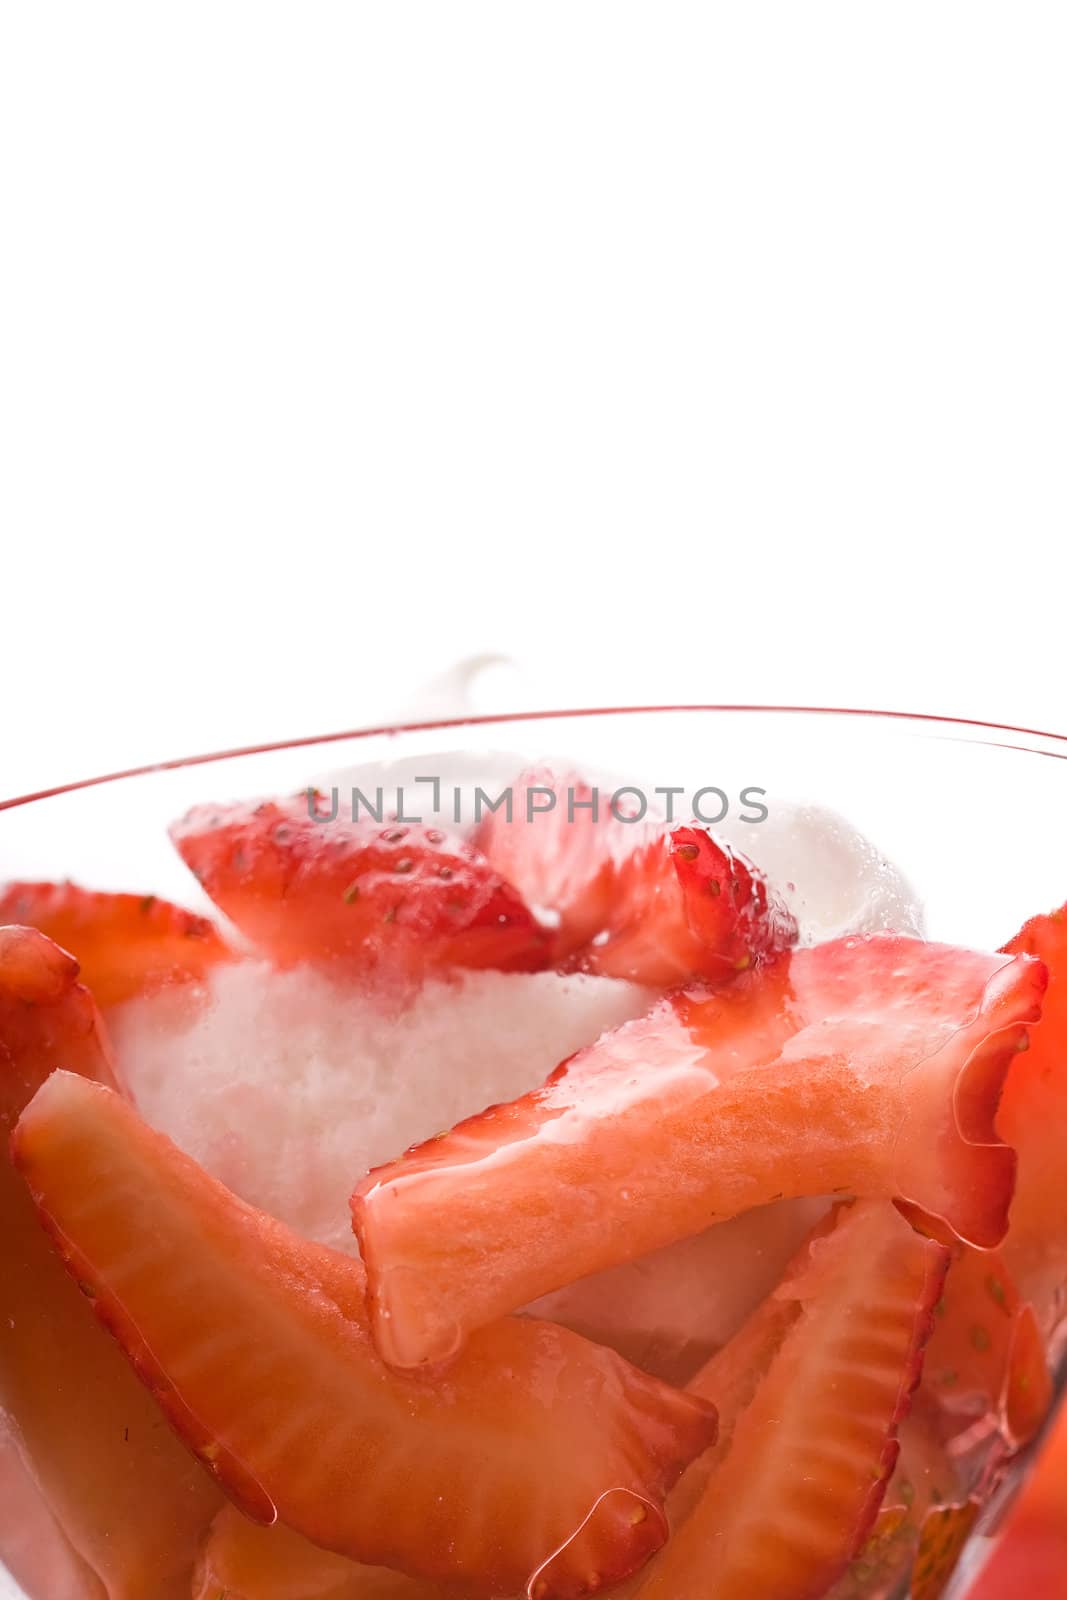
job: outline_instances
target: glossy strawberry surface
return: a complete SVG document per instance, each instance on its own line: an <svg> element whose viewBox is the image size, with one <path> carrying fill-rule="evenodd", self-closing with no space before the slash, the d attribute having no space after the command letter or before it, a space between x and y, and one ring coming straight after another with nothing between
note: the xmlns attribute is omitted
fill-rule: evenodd
<svg viewBox="0 0 1067 1600"><path fill-rule="evenodd" d="M166 1420L94 1317L87 1299L68 1275L41 1226L26 1187L8 1159L8 1139L24 1106L57 1066L113 1086L115 1077L104 1028L90 994L78 980L78 964L36 929L0 928L0 1406L8 1415L27 1472L38 1492L41 1512L58 1528L79 1572L89 1571L111 1600L184 1600L196 1547L220 1500L215 1487L170 1432ZM25 1532L17 1498L0 1497L0 1544Z"/></svg>
<svg viewBox="0 0 1067 1600"><path fill-rule="evenodd" d="M376 1340L387 1360L405 1368L449 1356L478 1324L585 1275L634 1258L757 1205L792 1196L859 1193L897 1198L933 1227L987 1247L1003 1238L1016 1170L1014 1157L992 1127L1004 1077L1041 1005L1046 976L1042 963L884 935L844 939L796 952L718 992L682 990L563 1063L541 1089L477 1116L367 1175L353 1194L353 1219L369 1275Z"/></svg>
<svg viewBox="0 0 1067 1600"><path fill-rule="evenodd" d="M69 1074L55 1073L23 1113L13 1143L15 1158L73 1277L90 1288L95 1308L181 1436L245 1513L265 1523L277 1519L326 1548L364 1563L395 1566L415 1576L466 1583L488 1596L519 1591L535 1573L544 1600L568 1600L633 1572L666 1537L661 1500L684 1466L715 1437L714 1408L639 1372L614 1354L551 1324L513 1317L483 1329L451 1368L413 1379L390 1373L375 1353L366 1323L364 1275L358 1261L305 1241L237 1199L136 1116L117 1095Z"/></svg>
<svg viewBox="0 0 1067 1600"><path fill-rule="evenodd" d="M472 846L435 828L332 817L322 811L322 798L309 791L288 799L195 808L171 828L172 841L207 893L253 945L281 964L309 961L332 964L338 971L402 982L453 969L490 968L513 971L536 970L548 963L549 939L520 896Z"/></svg>
<svg viewBox="0 0 1067 1600"><path fill-rule="evenodd" d="M970 1426L992 1419L1012 1448L1025 1444L1041 1427L1052 1400L1054 1382L1032 1305L1023 1300L1002 1253L960 1246L954 1254L929 1347L925 1389L943 1413L945 1431L961 1435Z"/></svg>
<svg viewBox="0 0 1067 1600"><path fill-rule="evenodd" d="M1067 1138L1067 906L1048 915L1034 917L1005 948L1009 953L1029 955L1044 962L1050 977L1041 1019L1030 1031L1029 1049L1012 1064L998 1118L998 1130L1019 1152L1019 1180L1012 1207L1010 1232L1004 1247L1005 1259L1016 1279L1022 1296L1032 1302L1042 1334L1058 1350L1067 1340L1067 1185L1064 1181L1065 1142Z"/></svg>
<svg viewBox="0 0 1067 1600"><path fill-rule="evenodd" d="M635 1593L646 1600L817 1600L843 1572L872 1526L897 1457L896 1431L909 1405L948 1259L944 1247L918 1236L887 1202L869 1201L844 1209L819 1230L771 1298L783 1324L776 1330L770 1310L758 1315L756 1327L767 1341L744 1352L765 1368L690 1511Z"/></svg>
<svg viewBox="0 0 1067 1600"><path fill-rule="evenodd" d="M598 792L574 775L561 780L546 771L525 774L514 786L511 819L498 813L484 819L474 837L491 861L537 905L555 916L554 960L559 963L664 989L697 978L718 984L791 946L797 940L796 922L757 868L703 827L628 820L621 806L613 812L611 794Z"/></svg>
<svg viewBox="0 0 1067 1600"><path fill-rule="evenodd" d="M0 921L36 927L79 961L81 981L90 988L98 1005L108 1007L169 984L201 979L216 965L232 958L232 953L211 921L156 896L90 891L69 882L13 882L0 890Z"/></svg>

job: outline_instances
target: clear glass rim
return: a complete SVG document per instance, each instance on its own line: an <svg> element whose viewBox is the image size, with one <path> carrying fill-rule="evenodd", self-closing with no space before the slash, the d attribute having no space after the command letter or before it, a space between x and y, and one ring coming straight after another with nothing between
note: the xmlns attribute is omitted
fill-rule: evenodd
<svg viewBox="0 0 1067 1600"><path fill-rule="evenodd" d="M450 717L393 722L260 743L178 757L101 774L0 800L0 811L127 779L241 758L357 740L427 732L589 718L692 713L837 718L911 724L931 734L944 729L943 736L1067 760L1067 735L1044 730L957 716L874 708L732 703L683 703L645 705L572 707L477 714L463 712Z"/></svg>

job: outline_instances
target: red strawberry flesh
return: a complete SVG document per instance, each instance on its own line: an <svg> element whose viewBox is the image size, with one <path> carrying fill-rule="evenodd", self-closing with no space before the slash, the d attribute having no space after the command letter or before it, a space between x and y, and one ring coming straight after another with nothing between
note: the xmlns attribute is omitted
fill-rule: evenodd
<svg viewBox="0 0 1067 1600"><path fill-rule="evenodd" d="M615 866L609 918L600 936L577 959L584 970L664 988L697 979L721 985L761 960L775 956L796 942L798 926L755 867L699 826L688 826L656 831Z"/></svg>
<svg viewBox="0 0 1067 1600"><path fill-rule="evenodd" d="M545 1596L568 1600L635 1571L665 1537L661 1500L681 1469L714 1435L713 1408L637 1371L616 1355L550 1324L512 1317L485 1328L449 1371L411 1378L390 1373L375 1353L366 1323L364 1274L357 1261L296 1237L281 1224L241 1203L110 1092L57 1072L24 1112L12 1144L16 1160L72 1275L91 1288L96 1309L187 1444L208 1464L232 1499L259 1521L278 1518L319 1545L362 1562L394 1566L415 1576L461 1582L484 1594L515 1593L539 1570Z"/></svg>
<svg viewBox="0 0 1067 1600"><path fill-rule="evenodd" d="M1052 1400L1052 1379L1031 1304L1023 1301L1002 1253L962 1246L955 1252L927 1354L924 1390L943 1412L948 1433L959 1433L975 1421L992 1418L1013 1448L1026 1443L1041 1426Z"/></svg>
<svg viewBox="0 0 1067 1600"><path fill-rule="evenodd" d="M614 891L615 856L631 852L641 833L641 823L620 821L610 810L610 796L597 795L584 779L574 772L557 776L545 767L524 772L512 785L512 814L497 810L483 818L472 836L472 842L537 911L551 911L559 921L555 945L556 960L563 961L589 944L609 922Z"/></svg>
<svg viewBox="0 0 1067 1600"><path fill-rule="evenodd" d="M701 827L635 822L611 811L611 795L597 793L573 775L564 781L545 772L525 774L513 787L515 802L510 821L498 813L484 820L474 836L491 861L539 907L550 909L558 917L555 960L586 971L664 988L698 978L717 984L796 943L797 924L755 867ZM552 799L551 811L539 809Z"/></svg>
<svg viewBox="0 0 1067 1600"><path fill-rule="evenodd" d="M40 1225L28 1192L8 1157L8 1136L24 1106L58 1065L110 1085L115 1079L103 1027L89 992L78 982L78 963L34 928L0 928L0 1406L11 1419L28 1470L47 1510L82 1565L99 1575L111 1600L179 1600L186 1595L195 1547L219 1503L215 1487L173 1437L165 1421L63 1267ZM0 1504L0 1517L18 1516L12 1500Z"/></svg>
<svg viewBox="0 0 1067 1600"><path fill-rule="evenodd" d="M646 1253L752 1207L784 1197L839 1193L896 1197L969 1241L988 1247L1002 1239L1014 1178L1014 1154L997 1140L992 1125L1004 1075L1039 1008L1046 975L1042 964L883 935L844 939L797 952L717 993L681 991L562 1064L543 1087L507 1105L495 1106L368 1175L353 1194L354 1223L368 1270L376 1340L388 1361L405 1368L450 1356L477 1325L581 1277Z"/></svg>
<svg viewBox="0 0 1067 1600"><path fill-rule="evenodd" d="M173 842L208 894L250 941L283 966L310 960L404 981L456 968L495 968L512 971L538 970L547 963L549 939L517 892L469 845L434 828L350 820L324 812L322 798L306 792L292 799L196 808L170 829Z"/></svg>
<svg viewBox="0 0 1067 1600"><path fill-rule="evenodd" d="M738 1416L729 1442L696 1504L636 1591L645 1600L814 1600L838 1579L871 1528L897 1456L896 1431L909 1406L947 1259L945 1248L914 1233L900 1215L885 1202L861 1202L841 1213L829 1231L818 1229L808 1250L772 1297L777 1305L795 1303L800 1313L786 1329L747 1408Z"/></svg>
<svg viewBox="0 0 1067 1600"><path fill-rule="evenodd" d="M98 1005L106 1008L169 983L202 979L214 965L233 958L228 947L211 921L155 896L89 891L68 882L13 882L0 891L0 922L13 922L37 928L78 960L82 981L90 988Z"/></svg>
<svg viewBox="0 0 1067 1600"><path fill-rule="evenodd" d="M923 1536L929 1534L928 1514L935 1509L962 1503L957 1472L924 1401L922 1384L898 1432L899 1455L876 1520L846 1572L827 1594L827 1600L865 1600L897 1594L912 1567ZM928 1349L924 1359L924 1382L929 1359Z"/></svg>
<svg viewBox="0 0 1067 1600"><path fill-rule="evenodd" d="M1029 955L1041 959L1049 971L1049 986L1040 1021L1030 1031L1029 1049L1016 1059L1009 1074L998 1119L998 1130L1019 1152L1019 1178L1003 1254L1024 1298L1032 1300L1040 1331L1056 1349L1067 1335L1067 1186L1062 1179L1067 1122L1067 906L1049 914L1033 918L1005 948L1008 953Z"/></svg>
<svg viewBox="0 0 1067 1600"><path fill-rule="evenodd" d="M79 980L79 964L75 958L33 927L0 926L0 1042L7 1050L11 1061L0 1080L0 1115L10 1131L23 1107L57 1065L115 1088L117 1078L110 1048L93 996Z"/></svg>

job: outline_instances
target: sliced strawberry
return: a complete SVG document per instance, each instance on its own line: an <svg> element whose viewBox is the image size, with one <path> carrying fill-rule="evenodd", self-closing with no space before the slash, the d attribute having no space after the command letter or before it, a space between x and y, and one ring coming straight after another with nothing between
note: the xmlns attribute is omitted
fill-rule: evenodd
<svg viewBox="0 0 1067 1600"><path fill-rule="evenodd" d="M797 951L715 994L683 992L664 999L645 1017L615 1030L562 1064L541 1089L477 1116L369 1174L353 1194L354 1222L369 1275L376 1340L387 1360L403 1368L452 1354L470 1329L575 1279L637 1256L776 1198L838 1193L897 1196L973 1243L994 1246L1003 1236L1014 1175L1014 1154L996 1140L992 1124L1004 1074L1039 1006L1046 976L1040 963L874 934Z"/></svg>
<svg viewBox="0 0 1067 1600"><path fill-rule="evenodd" d="M61 1067L116 1088L116 1076L112 1055L97 1008L89 991L79 981L79 962L37 929L26 927L0 926L0 1043L11 1057L0 1079L0 1121L10 1131L24 1106L54 1068Z"/></svg>
<svg viewBox="0 0 1067 1600"><path fill-rule="evenodd" d="M321 1600L464 1600L453 1584L445 1587L383 1568L366 1566L321 1549L280 1523L270 1527L255 1524L230 1505L221 1512L213 1525L194 1578L191 1600Z"/></svg>
<svg viewBox="0 0 1067 1600"><path fill-rule="evenodd" d="M562 962L590 943L610 922L616 859L631 852L645 831L640 821L622 821L609 809L611 796L597 793L575 772L556 776L548 767L526 771L511 784L512 806L510 815L501 809L488 815L477 825L471 840L495 868L537 911L553 913L559 920L554 955Z"/></svg>
<svg viewBox="0 0 1067 1600"><path fill-rule="evenodd" d="M825 1600L871 1600L872 1596L896 1595L914 1566L921 1543L928 1550L936 1525L929 1520L931 1513L965 1505L951 1461L923 1402L922 1386L913 1398L912 1409L898 1431L899 1455L881 1507L870 1531L843 1577L830 1590ZM923 1382L929 1361L927 1353Z"/></svg>
<svg viewBox="0 0 1067 1600"><path fill-rule="evenodd" d="M526 775L513 788L516 798L510 823L500 812L485 819L474 836L491 861L538 906L552 910L560 919L555 958L590 972L664 988L695 979L720 982L796 942L797 925L756 868L698 826L675 827L623 821L610 811L610 796L598 796L596 816L589 809L594 791L573 776L561 782L544 773ZM538 807L553 799L553 810L546 812L527 807L528 795Z"/></svg>
<svg viewBox="0 0 1067 1600"><path fill-rule="evenodd" d="M599 937L577 957L583 970L663 988L698 979L719 984L795 943L798 926L755 867L700 827L688 826L654 833L615 866L609 920Z"/></svg>
<svg viewBox="0 0 1067 1600"><path fill-rule="evenodd" d="M732 1339L752 1312L776 1284L791 1257L827 1204L821 1201L793 1200L756 1208L715 1227L644 1256L581 1279L536 1301L527 1311L562 1324L615 1349L637 1365L672 1383L687 1383L715 1351Z"/></svg>
<svg viewBox="0 0 1067 1600"><path fill-rule="evenodd" d="M1037 956L1049 969L1049 985L1041 1021L1031 1031L1029 1050L1014 1062L1005 1087L997 1128L1019 1152L1019 1175L1004 1256L1024 1296L1032 1300L1043 1335L1057 1345L1067 1327L1067 1184L1063 1182L1064 1136L1067 1125L1067 905L1058 911L1032 919L1006 947L1007 953Z"/></svg>
<svg viewBox="0 0 1067 1600"><path fill-rule="evenodd" d="M211 922L156 896L88 891L68 882L14 882L0 890L0 921L34 926L78 959L82 977L100 1006L107 1007L168 983L202 978L213 965L231 958L231 952Z"/></svg>
<svg viewBox="0 0 1067 1600"><path fill-rule="evenodd" d="M1037 1432L1052 1402L1052 1379L1031 1305L1023 1302L1001 1253L960 1246L950 1269L928 1351L924 1388L959 1432L980 1419L991 1418L1012 1447L1024 1444Z"/></svg>
<svg viewBox="0 0 1067 1600"><path fill-rule="evenodd" d="M687 1385L687 1390L714 1405L718 1416L718 1431L715 1444L689 1465L668 1499L668 1515L672 1528L680 1527L699 1502L711 1478L729 1452L739 1420L751 1404L772 1363L801 1313L800 1301L772 1292L768 1294L735 1334L702 1367ZM794 1259L806 1263L809 1245ZM836 1219L828 1219L823 1226L833 1226ZM789 1282L789 1272L781 1275L783 1282ZM639 1576L632 1587L639 1588L642 1580ZM822 1230L810 1230L812 1239Z"/></svg>
<svg viewBox="0 0 1067 1600"><path fill-rule="evenodd" d="M959 1502L960 1484L920 1388L898 1430L899 1453L876 1519L847 1570L827 1593L827 1600L871 1600L871 1596L894 1594L912 1566L929 1509ZM751 1402L787 1335L801 1315L812 1286L806 1269L812 1246L825 1231L840 1224L840 1218L831 1218L812 1230L810 1245L798 1252L776 1291L765 1299L737 1334L704 1367L688 1388L717 1405L720 1431L715 1445L688 1468L668 1500L668 1514L674 1527L690 1514L712 1473L726 1455L737 1422ZM930 1362L927 1355L923 1368L923 1385Z"/></svg>
<svg viewBox="0 0 1067 1600"><path fill-rule="evenodd" d="M872 1527L897 1455L896 1432L918 1377L934 1304L941 1290L947 1253L943 1247L916 1234L887 1202L861 1202L840 1212L830 1230L818 1230L807 1253L775 1293L775 1301L797 1303L800 1312L773 1353L751 1403L738 1415L730 1442L692 1510L637 1590L641 1600L678 1600L707 1595L724 1600L812 1600L838 1579Z"/></svg>
<svg viewBox="0 0 1067 1600"><path fill-rule="evenodd" d="M292 799L196 808L171 828L171 836L183 859L218 906L254 944L282 965L311 960L336 963L369 974L380 972L411 979L454 968L537 969L546 965L550 940L515 890L470 846L436 828L352 822L339 815L330 821L320 799L304 793Z"/></svg>
<svg viewBox="0 0 1067 1600"><path fill-rule="evenodd" d="M690 1465L668 1499L668 1513L673 1527L683 1522L698 1501L712 1473L726 1456L736 1427L813 1293L810 1262L818 1241L843 1223L840 1206L816 1224L783 1273L777 1286L752 1313L740 1330L712 1357L688 1385L689 1390L716 1405L720 1425L715 1445ZM869 1595L873 1556L868 1547L878 1546L887 1558L892 1550L897 1571L906 1570L918 1541L919 1527L928 1506L946 1499L956 1482L942 1443L923 1414L920 1395L918 1408L903 1418L898 1435L900 1450L881 1508L862 1550L869 1558L863 1583L852 1589L847 1574L833 1590L834 1600L855 1594L856 1600Z"/></svg>
<svg viewBox="0 0 1067 1600"><path fill-rule="evenodd" d="M367 1328L364 1274L358 1261L300 1239L279 1223L243 1204L112 1094L67 1074L54 1074L22 1116L11 1147L70 1271L91 1289L97 1309L177 1429L245 1512L262 1521L281 1520L328 1550L436 1580L459 1580L490 1594L517 1592L536 1569L546 1596L571 1597L631 1573L666 1537L661 1500L683 1465L714 1437L713 1408L635 1370L616 1355L550 1324L512 1317L481 1331L454 1367L429 1379L396 1376L376 1356Z"/></svg>
<svg viewBox="0 0 1067 1600"><path fill-rule="evenodd" d="M114 1082L108 1047L90 994L78 981L78 963L35 929L0 928L0 1408L14 1420L25 1459L49 1512L81 1562L98 1574L111 1600L140 1600L148 1592L162 1600L179 1600L186 1595L195 1548L219 1502L217 1491L170 1433L163 1418L112 1341L103 1332L42 1231L28 1192L8 1159L8 1135L23 1107L57 1064L110 1084Z"/></svg>

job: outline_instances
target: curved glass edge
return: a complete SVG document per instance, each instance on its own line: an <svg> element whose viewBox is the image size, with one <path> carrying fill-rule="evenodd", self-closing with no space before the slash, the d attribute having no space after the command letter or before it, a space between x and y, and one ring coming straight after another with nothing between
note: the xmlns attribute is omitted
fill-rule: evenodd
<svg viewBox="0 0 1067 1600"><path fill-rule="evenodd" d="M756 704L693 704L678 704L590 707L495 713L381 724L184 756L90 777L0 800L0 811L121 780L241 758L385 736L589 718L689 713L834 718L912 725L930 736L1023 751L1067 760L1067 735L1021 726L927 713L865 708Z"/></svg>

